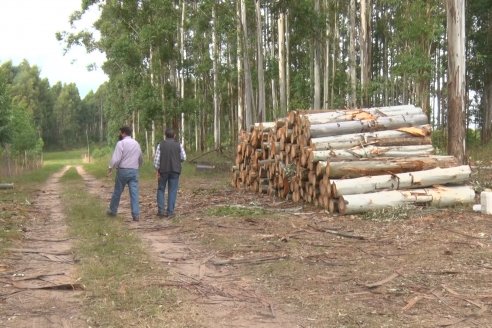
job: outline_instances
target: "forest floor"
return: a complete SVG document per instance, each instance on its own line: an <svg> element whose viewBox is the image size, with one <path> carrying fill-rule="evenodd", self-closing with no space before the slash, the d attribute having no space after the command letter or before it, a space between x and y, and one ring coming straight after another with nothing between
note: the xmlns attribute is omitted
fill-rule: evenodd
<svg viewBox="0 0 492 328"><path fill-rule="evenodd" d="M141 239L153 262L169 273L158 282L160 286L181 292L175 308L181 315L160 326L171 327L492 327L492 218L465 208L441 209L426 208L389 211L360 216L333 216L320 209L234 189L228 186L229 177L225 170L182 175L175 218L169 220L156 217L155 192L156 182L145 178L141 182L141 222L131 222L127 191L123 197L117 219ZM26 249L36 248L51 256L64 256L65 252L52 254L44 250L47 245L33 244L29 239L8 254L16 254L20 248L24 255L12 257L0 268L3 287L0 305L0 324L10 327L24 327L19 318L29 319L30 312L49 321L35 327L85 327L81 308L85 299L59 290L67 283L78 284L73 276L74 260L50 261L55 266L50 272L20 276L15 273L40 270ZM84 188L107 206L114 182L108 178L95 178L80 166L76 169L84 181ZM51 289L21 289L12 282L45 280L47 276L66 279L49 282ZM39 228L31 239L49 244L62 242L66 237ZM57 297L63 300L63 307L40 310L36 306L38 297ZM62 213L63 204L55 199L49 204L43 203L43 192L39 193L37 204L53 213ZM44 187L56 194L57 174ZM35 294L39 290L57 295ZM58 317L74 319L63 323ZM63 264L71 267L56 267Z"/></svg>

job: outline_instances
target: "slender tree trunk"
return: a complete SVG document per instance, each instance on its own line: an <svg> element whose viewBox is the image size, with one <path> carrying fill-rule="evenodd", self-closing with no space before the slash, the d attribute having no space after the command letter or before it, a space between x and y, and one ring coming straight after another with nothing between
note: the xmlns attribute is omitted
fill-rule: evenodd
<svg viewBox="0 0 492 328"><path fill-rule="evenodd" d="M351 88L350 93L349 106L353 108L357 108L357 99L356 94L357 88L356 65L356 51L355 47L356 27L356 9L355 0L350 0L349 15L350 24L349 31L349 68L350 84Z"/></svg>
<svg viewBox="0 0 492 328"><path fill-rule="evenodd" d="M335 93L335 84L334 82L336 78L336 72L338 60L339 50L338 43L339 39L338 18L338 1L336 1L335 6L335 8L333 16L334 17L333 22L333 28L334 34L333 39L333 43L332 66L332 81L331 86L330 107L332 108L334 107Z"/></svg>
<svg viewBox="0 0 492 328"><path fill-rule="evenodd" d="M269 34L266 38L269 49L270 59L276 58L275 50L276 38L274 19L271 11L267 8L265 9L267 13L266 17L267 17L268 26L267 30ZM272 109L273 117L276 118L279 116L277 89L277 85L276 80L273 73L270 81L271 95Z"/></svg>
<svg viewBox="0 0 492 328"><path fill-rule="evenodd" d="M330 65L329 67L330 59L330 39L331 35L330 30L330 25L328 0L324 0L324 11L326 16L325 25L325 34L324 57L324 63L323 86L323 97L322 108L328 108L329 106L330 82L329 84L330 70Z"/></svg>
<svg viewBox="0 0 492 328"><path fill-rule="evenodd" d="M314 74L314 98L313 109L320 109L321 107L321 66L320 62L321 58L320 52L321 48L320 42L318 38L314 38L313 43L313 60L314 68L313 66ZM314 0L314 8L316 13L320 13L320 0Z"/></svg>
<svg viewBox="0 0 492 328"><path fill-rule="evenodd" d="M181 60L180 79L181 77L180 86L180 94L181 100L184 100L185 94L185 87L184 66L185 56L186 58L184 43L184 26L185 22L186 4L186 0L181 0L181 5L182 11L181 11L180 34L180 52ZM181 114L181 143L184 147L185 141L185 116L183 111Z"/></svg>
<svg viewBox="0 0 492 328"><path fill-rule="evenodd" d="M252 91L253 93L251 73L249 61L248 49L250 49L248 32L246 12L245 0L241 0L241 16L243 44L243 56L244 70L245 92L245 104L246 128L248 128L253 124Z"/></svg>
<svg viewBox="0 0 492 328"><path fill-rule="evenodd" d="M242 52L242 41L241 15L241 2L237 2L236 6L237 26L237 52L236 56L237 74L237 121L238 135L244 127L243 107L244 99L243 77Z"/></svg>
<svg viewBox="0 0 492 328"><path fill-rule="evenodd" d="M370 23L368 12L368 6L370 6L370 0L360 0L360 14L361 18L360 23L361 27L360 32L360 48L361 76L361 107L368 107L369 103L368 94L369 74L370 70L369 51L370 36L369 32L370 26L369 21Z"/></svg>
<svg viewBox="0 0 492 328"><path fill-rule="evenodd" d="M448 87L448 152L457 158L460 163L465 163L465 144L466 140L465 121L465 75L466 71L465 60L465 0L446 0L447 17L448 51L448 74L449 78Z"/></svg>
<svg viewBox="0 0 492 328"><path fill-rule="evenodd" d="M214 116L214 148L219 150L220 146L220 139L221 135L220 126L220 109L219 105L218 82L219 76L218 67L217 63L219 55L218 51L219 51L216 26L217 24L216 10L214 5L212 8L212 36L213 50L212 54L213 72L213 94Z"/></svg>
<svg viewBox="0 0 492 328"><path fill-rule="evenodd" d="M286 84L286 56L285 52L286 48L285 43L285 13L280 11L278 21L278 46L279 52L278 56L279 72L279 84L280 106L280 113L283 114L287 112L287 107Z"/></svg>
<svg viewBox="0 0 492 328"><path fill-rule="evenodd" d="M286 99L286 111L288 111L290 107L290 44L289 21L289 11L287 11L285 17L285 77Z"/></svg>
<svg viewBox="0 0 492 328"><path fill-rule="evenodd" d="M256 6L257 34L257 64L258 86L258 122L262 122L265 121L265 91L264 72L263 53L262 30L262 24L261 5L260 0L255 0Z"/></svg>
<svg viewBox="0 0 492 328"><path fill-rule="evenodd" d="M484 99L483 103L484 107L484 115L482 131L482 143L486 143L490 141L492 133L492 74L488 74L490 75L485 83L484 90Z"/></svg>

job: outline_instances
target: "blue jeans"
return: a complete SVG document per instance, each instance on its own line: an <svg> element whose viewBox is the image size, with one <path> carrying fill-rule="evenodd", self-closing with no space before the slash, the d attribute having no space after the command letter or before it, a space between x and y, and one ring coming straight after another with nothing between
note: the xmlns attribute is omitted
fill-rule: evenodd
<svg viewBox="0 0 492 328"><path fill-rule="evenodd" d="M114 190L112 196L110 204L110 210L113 214L117 213L121 195L123 192L125 187L128 183L131 205L131 213L133 218L138 218L140 213L139 208L139 175L137 169L118 169L116 174Z"/></svg>
<svg viewBox="0 0 492 328"><path fill-rule="evenodd" d="M158 183L157 196L158 214L164 214L165 211L169 215L174 214L175 205L176 201L179 182L180 173L168 172L166 173L160 173L160 178ZM165 209L164 203L166 186L167 184L168 187L167 212Z"/></svg>

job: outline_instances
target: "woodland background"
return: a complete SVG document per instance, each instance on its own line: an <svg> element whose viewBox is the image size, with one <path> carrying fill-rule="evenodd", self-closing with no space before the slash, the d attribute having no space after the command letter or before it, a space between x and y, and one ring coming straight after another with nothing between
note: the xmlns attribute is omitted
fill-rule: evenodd
<svg viewBox="0 0 492 328"><path fill-rule="evenodd" d="M131 125L149 159L166 126L175 127L188 152L234 147L240 129L248 129L254 122L271 121L284 116L290 110L331 109L383 106L411 103L425 110L433 127L433 139L435 147L445 151L448 131L448 45L446 30L446 1L442 0L202 0L189 1L180 0L81 0L81 10L67 19L75 23L90 6L100 6L101 15L93 30L61 31L55 36L69 49L82 44L88 51L104 51L107 61L101 66L87 69L103 69L110 80L82 99L75 84L49 83L47 79L40 79L39 68L25 61L16 66L10 62L0 63L0 152L1 176L10 175L41 163L43 150L58 150L87 147L92 156L108 153L116 141L116 131L123 124ZM466 97L464 125L468 144L485 144L491 139L492 107L492 2L488 0L466 0Z"/></svg>

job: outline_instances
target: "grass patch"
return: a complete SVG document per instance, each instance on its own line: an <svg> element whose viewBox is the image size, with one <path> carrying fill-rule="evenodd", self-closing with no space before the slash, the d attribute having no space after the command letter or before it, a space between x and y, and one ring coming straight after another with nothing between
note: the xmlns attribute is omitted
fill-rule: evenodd
<svg viewBox="0 0 492 328"><path fill-rule="evenodd" d="M100 200L89 194L80 188L82 181L74 169L70 169L61 180L64 185L62 198L66 208L66 212L72 237L76 238L75 252L80 261L80 270L82 283L87 287L87 306L90 326L109 327L127 327L131 326L146 327L159 327L170 326L169 318L177 315L177 296L175 291L169 288L159 286L162 282L167 273L158 265L154 264L144 249L140 239L128 230L125 223L117 219L107 218ZM185 322L181 322L176 326L190 326L188 317Z"/></svg>
<svg viewBox="0 0 492 328"><path fill-rule="evenodd" d="M414 213L417 207L413 206L404 205L400 206L369 211L364 213L360 216L362 219L377 222L390 222L409 219Z"/></svg>

